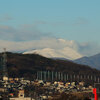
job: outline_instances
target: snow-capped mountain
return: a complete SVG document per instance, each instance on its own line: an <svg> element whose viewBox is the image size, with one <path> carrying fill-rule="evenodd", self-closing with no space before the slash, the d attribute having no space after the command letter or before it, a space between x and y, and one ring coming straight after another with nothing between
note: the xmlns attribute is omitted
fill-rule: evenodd
<svg viewBox="0 0 100 100"><path fill-rule="evenodd" d="M99 53L100 47L96 45L89 43L80 43L76 41L72 40L59 39L55 38L42 38L38 40L26 41L19 41L21 42L13 41L8 41L0 40L0 52L4 51L1 49L6 47L8 52L10 51L11 52L19 52L23 53L24 51L24 54L29 53L37 53L46 57L50 57L51 59L51 57L56 58L63 58L71 60L77 59L84 56L91 56L96 53L96 54Z"/></svg>
<svg viewBox="0 0 100 100"><path fill-rule="evenodd" d="M69 47L64 47L66 48L56 49L57 50L49 48L40 49L29 51L24 52L23 54L33 54L34 53L42 55L49 58L64 58L72 60L75 59L80 58L83 56L81 54Z"/></svg>

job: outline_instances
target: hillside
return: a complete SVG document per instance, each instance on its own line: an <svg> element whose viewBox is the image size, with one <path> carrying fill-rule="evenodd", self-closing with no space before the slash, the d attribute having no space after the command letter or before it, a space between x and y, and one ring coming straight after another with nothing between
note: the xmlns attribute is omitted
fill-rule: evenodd
<svg viewBox="0 0 100 100"><path fill-rule="evenodd" d="M100 54L96 54L96 55L88 57L83 57L79 59L73 61L76 63L80 64L87 65L100 70Z"/></svg>
<svg viewBox="0 0 100 100"><path fill-rule="evenodd" d="M69 61L59 60L55 60L51 59L35 54L27 54L11 53L7 53L7 64L8 72L9 76L14 77L31 77L33 78L35 73L38 71L42 70L46 70L55 71L63 72L71 74L79 74L94 75L100 76L100 71L99 71L95 69L93 69L87 66L76 64ZM1 53L0 56L1 58Z"/></svg>

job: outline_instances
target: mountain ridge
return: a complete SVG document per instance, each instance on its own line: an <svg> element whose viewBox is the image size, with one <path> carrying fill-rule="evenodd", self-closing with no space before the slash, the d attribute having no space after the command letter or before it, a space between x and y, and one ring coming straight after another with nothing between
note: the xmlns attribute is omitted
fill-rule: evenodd
<svg viewBox="0 0 100 100"><path fill-rule="evenodd" d="M97 54L89 57L84 57L74 60L75 63L86 65L93 67L91 68L95 68L99 70L100 70L100 53Z"/></svg>
<svg viewBox="0 0 100 100"><path fill-rule="evenodd" d="M33 53L39 54L46 57L53 58L65 58L71 60L79 58L83 57L82 56L81 54L71 48L67 47L65 48L60 49L56 50L51 48L46 48L33 50L24 52L23 54L35 54Z"/></svg>
<svg viewBox="0 0 100 100"><path fill-rule="evenodd" d="M56 60L44 57L40 55L34 54L28 54L12 53L7 53L7 63L8 75L11 77L26 77L31 78L35 77L37 71L49 71L47 70L52 71L56 71L66 73L73 74L78 75L76 74L81 75L79 74L84 75L82 74L89 75L95 75L100 76L100 71L99 71L96 69L94 69L88 66L82 65L77 64L70 61L64 60ZM2 54L0 54L0 59L2 56Z"/></svg>

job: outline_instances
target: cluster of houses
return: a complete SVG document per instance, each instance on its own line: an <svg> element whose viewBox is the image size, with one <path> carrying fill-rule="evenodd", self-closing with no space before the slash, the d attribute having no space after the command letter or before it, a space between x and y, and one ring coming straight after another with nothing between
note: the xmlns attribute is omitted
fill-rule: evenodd
<svg viewBox="0 0 100 100"><path fill-rule="evenodd" d="M46 99L50 98L52 99L55 93L61 93L65 92L63 93L76 92L92 92L93 88L92 86L85 87L85 83L84 82L80 82L76 84L75 82L63 82L59 81L58 83L58 81L50 82L45 82L42 80L36 80L34 81L26 80L23 78L10 78L8 79L7 77L3 77L3 80L0 80L0 94L1 92L0 98L3 98L3 94L2 96L3 93L7 93L7 97L8 96L10 100L48 100ZM35 90L32 92L37 93L36 94L36 97L32 96L34 94L31 94L31 95L27 97L25 94L24 89L25 87L29 87L27 86L32 86L38 88L43 88L41 89L45 91L42 93L38 93L37 91L35 92Z"/></svg>
<svg viewBox="0 0 100 100"><path fill-rule="evenodd" d="M67 83L63 82L59 81L60 82L54 81L56 82L44 82L41 80L37 80L39 81L34 81L33 84L40 86L42 84L44 88L46 88L50 90L51 89L56 91L54 92L61 92L59 93L64 92L70 92L68 91L73 92L82 92L83 90L83 92L87 91L88 92L92 92L93 88L94 87L90 86L85 87L85 83L84 82L80 82L76 84L75 82L65 82Z"/></svg>

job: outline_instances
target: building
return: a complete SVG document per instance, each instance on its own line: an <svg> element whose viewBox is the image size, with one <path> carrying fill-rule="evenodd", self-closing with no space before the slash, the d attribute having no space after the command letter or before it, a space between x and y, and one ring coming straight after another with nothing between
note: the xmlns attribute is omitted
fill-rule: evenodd
<svg viewBox="0 0 100 100"><path fill-rule="evenodd" d="M9 99L12 100L33 100L29 97L25 97L24 92L24 90L19 90L18 97L12 98Z"/></svg>

